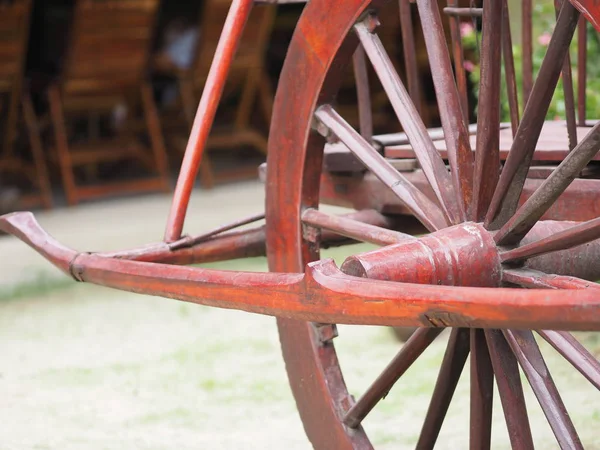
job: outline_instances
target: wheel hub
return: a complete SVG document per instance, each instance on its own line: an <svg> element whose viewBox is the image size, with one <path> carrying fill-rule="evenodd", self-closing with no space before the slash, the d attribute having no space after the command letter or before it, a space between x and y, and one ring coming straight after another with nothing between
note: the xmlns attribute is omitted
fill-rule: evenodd
<svg viewBox="0 0 600 450"><path fill-rule="evenodd" d="M350 257L343 263L341 270L349 275L374 279L423 284L462 286L493 287L501 285L501 262L498 249L491 233L478 223L466 222L425 236Z"/></svg>

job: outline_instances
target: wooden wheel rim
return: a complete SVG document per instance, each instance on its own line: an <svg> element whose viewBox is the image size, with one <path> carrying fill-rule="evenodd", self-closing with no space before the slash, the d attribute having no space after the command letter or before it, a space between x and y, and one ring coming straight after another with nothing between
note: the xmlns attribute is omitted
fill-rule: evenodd
<svg viewBox="0 0 600 450"><path fill-rule="evenodd" d="M318 105L326 103L336 94L340 71L348 63L357 44L357 39L350 31L355 22L376 2L361 0L349 0L342 2L330 2L326 0L313 0L307 5L295 31L280 78L269 139L266 214L269 225L267 236L268 257L270 270L282 272L303 272L305 263L316 258L318 250L302 240L301 214L304 209L318 206L323 140L312 132L313 116ZM349 428L341 422L353 401L346 388L333 345L319 336L319 325L287 319L278 319L278 328L289 379L306 432L315 448L372 448L362 427ZM490 333L488 340L499 339ZM284 153L280 149L292 149Z"/></svg>
<svg viewBox="0 0 600 450"><path fill-rule="evenodd" d="M281 74L275 99L269 141L266 204L266 216L270 226L267 235L269 270L288 272L304 272L304 261L302 257L309 250L302 242L299 205L309 198L315 207L319 194L319 179L303 180L305 163L319 168L323 157L319 153L320 137L311 136L311 119L322 91L321 87L351 27L371 2L366 0L352 0L345 2L312 1L307 4L294 33ZM361 426L353 431L341 423L342 405L349 397L333 346L323 346L316 335L313 324L289 319L278 319L277 323L288 376L306 433L315 448L331 449L372 448ZM291 141L305 144L288 153L289 158L280 158L278 148L287 148ZM336 92L335 79L331 78L331 93ZM311 192L302 193L301 186L311 186ZM352 43L347 42L348 52L352 51ZM307 99L306 93L313 95Z"/></svg>

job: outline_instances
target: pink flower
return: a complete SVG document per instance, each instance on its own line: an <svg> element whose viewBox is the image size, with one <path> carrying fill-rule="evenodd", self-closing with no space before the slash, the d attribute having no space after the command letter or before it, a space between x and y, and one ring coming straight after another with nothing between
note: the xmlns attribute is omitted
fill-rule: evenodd
<svg viewBox="0 0 600 450"><path fill-rule="evenodd" d="M549 45L551 38L551 33L547 32L545 32L538 37L538 43L543 46L545 47Z"/></svg>
<svg viewBox="0 0 600 450"><path fill-rule="evenodd" d="M474 29L472 24L468 22L461 22L460 27L460 34L462 38L467 37L473 34L474 33Z"/></svg>
<svg viewBox="0 0 600 450"><path fill-rule="evenodd" d="M476 66L475 65L472 61L468 60L466 60L463 62L463 66L465 70L469 72L473 72L474 71Z"/></svg>

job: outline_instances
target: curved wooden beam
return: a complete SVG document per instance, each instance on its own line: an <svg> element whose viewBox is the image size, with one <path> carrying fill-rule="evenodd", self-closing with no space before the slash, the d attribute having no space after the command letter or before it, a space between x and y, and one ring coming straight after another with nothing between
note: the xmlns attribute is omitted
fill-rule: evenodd
<svg viewBox="0 0 600 450"><path fill-rule="evenodd" d="M341 272L330 259L307 264L305 274L283 273L259 273L216 270L115 259L88 253L79 253L60 244L41 228L31 213L15 213L0 217L0 229L18 237L63 271L78 280L136 293L159 296L210 306L314 322L327 323L404 326L578 330L600 330L600 300L596 290L524 290L500 288L477 288L424 285L373 280L349 276Z"/></svg>

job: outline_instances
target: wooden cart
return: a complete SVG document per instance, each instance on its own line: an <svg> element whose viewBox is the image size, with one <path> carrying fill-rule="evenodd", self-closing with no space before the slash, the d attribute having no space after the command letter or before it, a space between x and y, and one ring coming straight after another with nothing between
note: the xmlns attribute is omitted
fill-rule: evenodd
<svg viewBox="0 0 600 450"><path fill-rule="evenodd" d="M585 118L585 49L587 21L599 29L600 9L592 0L557 2L557 23L536 79L525 63L524 96L517 94L507 4L502 0L484 0L481 6L462 7L452 1L443 9L433 0L399 1L403 28L412 27L409 10L416 7L424 34L441 124L439 129L427 129L421 120L416 72L406 63L407 90L378 36L382 27L377 16L381 2L364 0L310 0L299 20L280 79L272 117L267 164L263 169L267 196L265 212L198 236L182 235L187 205L228 70L253 0L233 0L190 136L163 241L141 248L108 254L80 252L62 246L41 229L30 212L14 213L0 218L0 229L16 235L77 281L201 304L276 316L289 379L308 437L316 449L372 448L361 422L444 328L452 329L417 447L432 449L468 355L471 375L470 448L490 448L493 383L495 379L513 448L534 448L519 368L534 391L561 448L583 447L533 335L539 334L600 390L600 364L568 331L600 329L600 288L593 281L600 278L600 185L595 164L600 146L600 125ZM339 339L335 323L418 328L364 395L355 400L347 391L333 342ZM474 17L481 26L479 95L476 119L467 120L469 106L459 33L459 17ZM404 130L400 134L372 136L366 64L370 61ZM361 124L357 131L336 111L336 93L345 68L355 65ZM271 273L250 273L183 267L193 263L267 254ZM319 248L359 241L379 244L378 250L352 255L340 267L319 257ZM567 120L547 123L546 114L555 90L563 88ZM577 28L579 49L577 116L568 50ZM511 124L501 124L499 102L503 82L507 85ZM320 202L353 207L356 211L342 217L319 211ZM266 225L241 231L234 228L265 217ZM523 1L524 24L531 20L531 2ZM451 39L448 45L441 20L448 15ZM408 227L407 214L417 219L421 227ZM523 45L526 56L532 36Z"/></svg>

